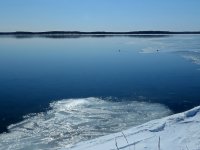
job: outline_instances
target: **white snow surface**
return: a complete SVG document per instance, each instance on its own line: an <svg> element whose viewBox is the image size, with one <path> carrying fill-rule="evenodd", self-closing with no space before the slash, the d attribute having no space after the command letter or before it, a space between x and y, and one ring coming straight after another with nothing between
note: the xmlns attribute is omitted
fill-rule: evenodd
<svg viewBox="0 0 200 150"><path fill-rule="evenodd" d="M74 150L200 150L200 106L195 108L188 111L160 119L154 120L138 126L137 127L133 127L127 130L118 133L112 134L88 141L79 143L74 146L70 148L64 148L61 150L69 150L67 149Z"/></svg>

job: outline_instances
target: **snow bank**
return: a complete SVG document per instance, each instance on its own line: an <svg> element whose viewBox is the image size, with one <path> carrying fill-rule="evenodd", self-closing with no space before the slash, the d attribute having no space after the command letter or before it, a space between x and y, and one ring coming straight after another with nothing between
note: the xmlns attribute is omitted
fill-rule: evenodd
<svg viewBox="0 0 200 150"><path fill-rule="evenodd" d="M92 140L80 143L71 148L66 148L61 150L69 150L67 149L74 150L112 150L116 149L123 150L177 150L200 150L200 106L188 111L182 113L173 115L162 119L154 120L139 126L131 128L131 129L121 132L102 137Z"/></svg>

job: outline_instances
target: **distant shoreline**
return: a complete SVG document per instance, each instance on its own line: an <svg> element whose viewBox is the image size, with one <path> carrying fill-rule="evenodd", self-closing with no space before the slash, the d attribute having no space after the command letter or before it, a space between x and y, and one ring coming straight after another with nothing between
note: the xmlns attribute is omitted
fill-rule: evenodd
<svg viewBox="0 0 200 150"><path fill-rule="evenodd" d="M200 31L183 31L179 32L173 31L138 31L122 32L111 32L101 31L89 32L73 31L54 31L38 32L31 32L21 31L17 31L15 32L0 32L0 35L138 35L143 34L141 35L147 34L145 35L158 34L168 34L166 35L175 34L200 34Z"/></svg>
<svg viewBox="0 0 200 150"><path fill-rule="evenodd" d="M19 31L15 32L0 32L0 38L7 37L12 37L20 39L23 38L64 38L74 38L93 37L97 38L114 37L129 37L148 38L157 38L175 35L181 35L185 34L188 35L193 34L199 35L200 33L200 31L188 31L180 32L162 31L140 31L122 32L106 32L102 31L90 32L72 31L55 31L37 32L30 32L22 31Z"/></svg>

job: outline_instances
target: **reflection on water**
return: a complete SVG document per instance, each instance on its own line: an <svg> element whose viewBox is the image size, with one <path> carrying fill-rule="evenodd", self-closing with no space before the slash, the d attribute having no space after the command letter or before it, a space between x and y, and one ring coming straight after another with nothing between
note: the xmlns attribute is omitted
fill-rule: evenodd
<svg viewBox="0 0 200 150"><path fill-rule="evenodd" d="M164 35L160 34L134 34L136 35L132 34L117 35L113 34L84 34L86 35L82 34L83 35L79 34L43 34L39 35L41 34L36 35L26 34L18 34L14 35L0 35L0 38L20 38L18 39L23 38L56 38L54 39L59 38L87 38L89 37L94 38L98 38L115 37L125 37L142 38L155 38L168 37L173 35L162 34Z"/></svg>
<svg viewBox="0 0 200 150"><path fill-rule="evenodd" d="M23 120L23 116L31 113L46 112L49 108L49 104L53 101L57 101L61 99L95 97L116 97L120 100L124 100L133 101L138 100L138 97L143 97L142 101L150 103L159 103L167 106L174 112L180 112L200 104L200 77L199 65L200 39L200 35L133 35L121 36L101 35L93 35L81 36L77 35L58 37L46 34L47 38L41 38L32 36L29 38L21 36L15 38L6 36L0 36L0 119L0 132L6 131L6 126ZM107 37L105 38L95 38L98 37Z"/></svg>

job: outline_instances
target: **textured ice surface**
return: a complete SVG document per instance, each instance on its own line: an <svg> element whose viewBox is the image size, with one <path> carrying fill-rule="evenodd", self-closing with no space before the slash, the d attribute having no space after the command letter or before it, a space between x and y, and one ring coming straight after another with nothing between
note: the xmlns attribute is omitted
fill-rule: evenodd
<svg viewBox="0 0 200 150"><path fill-rule="evenodd" d="M198 65L200 65L200 52L196 51L180 51L175 53L182 55L181 56L189 61Z"/></svg>
<svg viewBox="0 0 200 150"><path fill-rule="evenodd" d="M170 114L172 112L167 108L160 104L149 103L145 102L129 101L114 102L109 100L105 100L98 98L84 98L80 99L71 99L54 102L50 104L51 110L44 113L37 114L33 116L27 116L22 122L8 126L9 133L5 133L0 135L0 150L17 150L21 149L25 150L56 149L71 147L78 142L93 139L105 135L118 132L128 128L134 126L144 123L150 120L156 119Z"/></svg>

